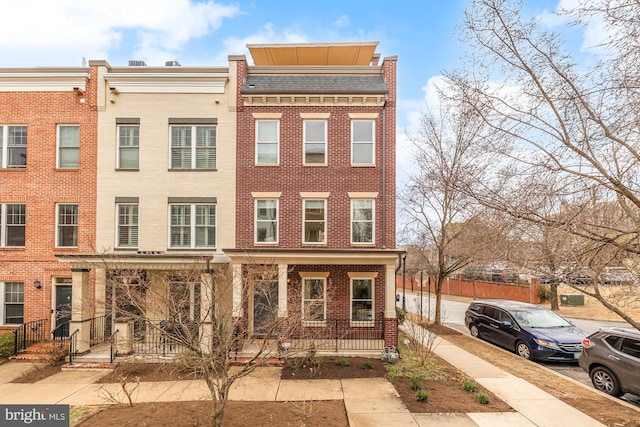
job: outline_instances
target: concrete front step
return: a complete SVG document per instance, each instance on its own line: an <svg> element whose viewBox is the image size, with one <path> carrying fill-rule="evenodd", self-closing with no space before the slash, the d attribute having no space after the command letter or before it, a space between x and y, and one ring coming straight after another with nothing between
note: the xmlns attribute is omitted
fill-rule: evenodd
<svg viewBox="0 0 640 427"><path fill-rule="evenodd" d="M110 370L114 369L117 363L99 362L81 362L66 363L60 368L64 371L80 370L95 371L99 371Z"/></svg>

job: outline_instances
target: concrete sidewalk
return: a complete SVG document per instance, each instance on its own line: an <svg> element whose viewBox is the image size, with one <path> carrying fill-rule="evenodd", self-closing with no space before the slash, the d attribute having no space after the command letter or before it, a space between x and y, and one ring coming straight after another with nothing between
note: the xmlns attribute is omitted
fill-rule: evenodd
<svg viewBox="0 0 640 427"><path fill-rule="evenodd" d="M391 383L384 378L332 380L281 380L279 368L260 368L253 375L242 378L233 385L230 391L230 400L265 401L344 400L350 426L354 427L387 426L421 426L492 427L499 426L520 427L543 426L567 426L594 427L603 425L531 384L500 369L439 337L434 350L436 354L478 382L512 407L516 412L498 413L436 414L411 414L403 404ZM19 376L32 364L12 362L0 365L0 404L48 404L95 405L127 400L119 384L94 384L105 372L75 370L62 372L33 384L8 383ZM210 397L204 380L188 380L141 383L132 395L135 402L160 402L206 400Z"/></svg>

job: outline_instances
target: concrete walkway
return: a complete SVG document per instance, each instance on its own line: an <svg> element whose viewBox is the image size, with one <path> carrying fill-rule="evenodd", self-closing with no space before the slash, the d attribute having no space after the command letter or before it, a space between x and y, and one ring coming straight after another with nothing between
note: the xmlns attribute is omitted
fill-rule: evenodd
<svg viewBox="0 0 640 427"><path fill-rule="evenodd" d="M230 400L266 401L344 400L350 427L396 426L519 427L544 426L567 426L594 427L603 425L531 384L510 374L438 337L434 351L439 356L478 382L512 407L517 412L501 413L432 414L411 414L403 404L391 383L384 378L332 380L281 380L279 368L260 368L253 375L242 378L233 385L230 392ZM0 404L49 404L94 405L127 400L119 384L94 384L105 372L75 370L62 372L33 384L8 383L34 365L26 363L6 363L0 366ZM132 394L134 402L159 402L209 400L209 392L203 380L187 380L141 383Z"/></svg>

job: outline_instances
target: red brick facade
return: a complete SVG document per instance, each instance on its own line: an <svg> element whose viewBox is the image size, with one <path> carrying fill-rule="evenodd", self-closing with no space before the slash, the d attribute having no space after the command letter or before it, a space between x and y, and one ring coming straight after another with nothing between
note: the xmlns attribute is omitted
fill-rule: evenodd
<svg viewBox="0 0 640 427"><path fill-rule="evenodd" d="M0 125L27 125L27 150L26 168L0 168L0 204L13 203L26 205L25 247L0 247L0 282L24 282L24 322L50 318L54 295L52 284L55 277L71 278L70 268L58 262L55 255L60 253L89 252L95 245L95 214L97 111L92 107L96 89L90 80L85 93L75 93L70 85L67 91L44 91L14 92L0 91ZM56 168L57 156L57 124L74 124L80 126L80 156L78 169L60 169ZM78 204L78 248L55 248L56 224L56 203ZM38 289L33 285L36 280L40 281L42 288ZM4 329L15 329L13 325Z"/></svg>

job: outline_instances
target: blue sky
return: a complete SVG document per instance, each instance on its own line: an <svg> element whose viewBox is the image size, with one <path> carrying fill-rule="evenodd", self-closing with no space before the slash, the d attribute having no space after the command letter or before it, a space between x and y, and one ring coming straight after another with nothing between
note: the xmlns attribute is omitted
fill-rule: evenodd
<svg viewBox="0 0 640 427"><path fill-rule="evenodd" d="M415 128L420 112L424 110L428 82L440 75L441 71L458 66L462 48L453 29L461 22L467 0L414 0L410 1L348 0L302 1L266 0L228 2L224 0L21 0L3 3L3 23L0 27L0 67L63 66L81 66L83 59L106 59L112 66L125 66L130 59L144 60L148 65L162 65L169 60L177 60L184 66L226 66L228 54L248 54L246 43L269 43L379 41L378 52L383 56L398 55L398 112L397 116L399 171L405 167L403 134ZM576 0L524 0L524 15L547 15L555 10L559 3L571 3Z"/></svg>

